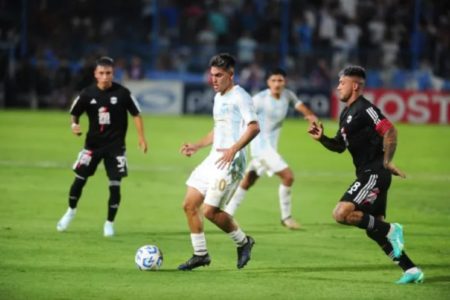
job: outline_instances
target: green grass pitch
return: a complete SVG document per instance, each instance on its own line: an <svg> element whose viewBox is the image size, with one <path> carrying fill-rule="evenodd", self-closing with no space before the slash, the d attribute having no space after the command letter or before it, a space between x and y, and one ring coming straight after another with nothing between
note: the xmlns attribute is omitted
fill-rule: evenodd
<svg viewBox="0 0 450 300"><path fill-rule="evenodd" d="M145 116L146 135L149 142L149 154L139 153L134 126L130 119L127 147L130 175L123 181L121 208L116 220L116 236L109 239L102 237L108 195L107 180L102 166L88 182L78 208L78 213L67 233L56 232L56 222L66 210L68 189L73 179L71 166L84 141L71 134L68 112L0 111L0 299L270 299L450 299L450 126L397 125L400 140L394 162L407 173L407 179L394 178L389 197L387 220L404 224L406 249L410 257L424 270L426 277L424 284L400 286L393 283L402 273L361 230L336 224L331 217L331 212L339 198L354 178L353 167L348 152L340 155L327 151L306 134L306 121L290 119L285 122L280 141L280 151L296 174L293 193L293 213L303 225L302 231L288 231L280 225L277 195L278 179L265 177L249 192L236 217L242 228L256 239L252 260L245 269L236 269L236 250L228 236L206 221L205 231L212 265L189 272L176 271L176 267L192 255L188 229L181 205L185 190L185 181L192 170L209 152L205 149L189 159L177 153L182 142L198 140L212 128L211 117L181 117ZM156 272L141 272L133 265L136 248L146 244L157 244L164 253L163 268ZM327 135L333 135L338 126L335 122L324 122ZM84 115L81 124L86 130L87 121Z"/></svg>

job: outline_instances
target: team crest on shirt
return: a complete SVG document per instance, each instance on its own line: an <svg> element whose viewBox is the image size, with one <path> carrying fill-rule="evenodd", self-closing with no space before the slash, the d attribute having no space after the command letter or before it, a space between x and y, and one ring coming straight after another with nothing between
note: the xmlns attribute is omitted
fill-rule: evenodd
<svg viewBox="0 0 450 300"><path fill-rule="evenodd" d="M347 118L346 122L349 123L352 121L352 117L350 114Z"/></svg>
<svg viewBox="0 0 450 300"><path fill-rule="evenodd" d="M116 104L118 100L117 97L111 97L110 100L111 104L115 105Z"/></svg>

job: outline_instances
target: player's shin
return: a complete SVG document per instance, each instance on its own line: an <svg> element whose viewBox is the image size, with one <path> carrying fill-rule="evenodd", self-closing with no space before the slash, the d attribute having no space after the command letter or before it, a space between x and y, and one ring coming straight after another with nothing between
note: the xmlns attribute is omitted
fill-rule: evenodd
<svg viewBox="0 0 450 300"><path fill-rule="evenodd" d="M244 199L247 190L246 190L239 186L236 190L232 198L226 206L224 210L227 213L233 217L237 209L240 205Z"/></svg>
<svg viewBox="0 0 450 300"><path fill-rule="evenodd" d="M108 204L108 213L107 220L110 222L114 222L119 206L121 198L120 191L120 179L118 180L111 180L110 183L109 190L110 192Z"/></svg>
<svg viewBox="0 0 450 300"><path fill-rule="evenodd" d="M364 212L360 221L357 225L358 227L362 229L366 229L366 231L371 231L375 232L380 235L386 237L389 231L391 226L390 224L380 220L376 219L374 216Z"/></svg>
<svg viewBox="0 0 450 300"><path fill-rule="evenodd" d="M247 238L245 233L242 231L240 227L237 228L237 229L229 233L228 234L238 247L242 246L247 242Z"/></svg>
<svg viewBox="0 0 450 300"><path fill-rule="evenodd" d="M81 177L77 176L71 186L69 194L69 206L71 209L75 209L79 200L81 196L83 187L86 183L86 179Z"/></svg>
<svg viewBox="0 0 450 300"><path fill-rule="evenodd" d="M205 235L202 231L201 233L191 233L191 242L194 250L194 254L199 256L203 256L207 254L207 248Z"/></svg>
<svg viewBox="0 0 450 300"><path fill-rule="evenodd" d="M412 268L417 267L416 266L407 255L405 251L402 251L401 255L399 258L395 258L393 254L393 248L392 246L386 237L376 232L366 230L366 233L368 237L376 242L387 256L395 263L399 265L402 269L404 271L408 270Z"/></svg>
<svg viewBox="0 0 450 300"><path fill-rule="evenodd" d="M291 217L292 204L291 198L292 200L291 192L291 188L292 187L281 184L279 186L279 198L281 214L281 220L284 220L290 217Z"/></svg>

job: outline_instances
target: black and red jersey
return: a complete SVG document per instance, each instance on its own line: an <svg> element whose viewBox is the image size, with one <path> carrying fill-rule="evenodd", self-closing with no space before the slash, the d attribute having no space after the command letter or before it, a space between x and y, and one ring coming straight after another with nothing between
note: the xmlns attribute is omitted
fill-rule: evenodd
<svg viewBox="0 0 450 300"><path fill-rule="evenodd" d="M378 108L362 96L361 96L349 106L344 108L340 115L339 129L334 139L345 146L351 153L357 174L363 172L370 170L375 171L383 167L383 159L384 155L383 146L383 135L393 126L390 122L381 112Z"/></svg>
<svg viewBox="0 0 450 300"><path fill-rule="evenodd" d="M84 89L74 101L70 110L70 114L78 117L85 113L87 114L89 121L89 129L86 136L85 145L85 149L96 149L114 147L124 147L126 134L128 125L128 113L134 116L139 115L140 111L139 105L128 89L117 83L113 83L111 87L105 90L101 90L94 84Z"/></svg>

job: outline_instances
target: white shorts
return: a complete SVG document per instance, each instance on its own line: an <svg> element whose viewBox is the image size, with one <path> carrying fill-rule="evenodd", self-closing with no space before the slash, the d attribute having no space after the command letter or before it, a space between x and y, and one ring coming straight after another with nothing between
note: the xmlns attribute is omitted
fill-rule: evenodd
<svg viewBox="0 0 450 300"><path fill-rule="evenodd" d="M236 189L244 174L246 162L245 156L243 152L239 152L235 157L229 168L219 169L217 168L216 161L223 156L223 153L214 151L209 154L202 163L195 168L186 182L187 185L196 189L205 196L204 203L216 207L222 207L230 200Z"/></svg>
<svg viewBox="0 0 450 300"><path fill-rule="evenodd" d="M287 164L279 154L274 149L270 148L261 153L260 155L253 157L248 166L247 172L252 171L256 172L258 176L262 176L265 172L270 178L274 174L279 172L289 167Z"/></svg>

